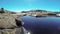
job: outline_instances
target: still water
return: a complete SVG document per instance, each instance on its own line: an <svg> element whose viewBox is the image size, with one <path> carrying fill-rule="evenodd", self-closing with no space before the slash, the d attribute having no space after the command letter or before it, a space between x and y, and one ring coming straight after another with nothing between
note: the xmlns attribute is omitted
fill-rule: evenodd
<svg viewBox="0 0 60 34"><path fill-rule="evenodd" d="M38 18L30 16L25 16L21 18L24 23L23 27L27 30L32 34L60 34L60 17L40 17Z"/></svg>

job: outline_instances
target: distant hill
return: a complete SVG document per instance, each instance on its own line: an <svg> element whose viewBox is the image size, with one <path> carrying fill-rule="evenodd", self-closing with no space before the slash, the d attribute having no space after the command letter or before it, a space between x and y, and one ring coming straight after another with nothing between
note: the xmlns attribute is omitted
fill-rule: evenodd
<svg viewBox="0 0 60 34"><path fill-rule="evenodd" d="M51 11L41 10L32 10L28 11L23 11L20 13L24 13L33 12L49 12Z"/></svg>
<svg viewBox="0 0 60 34"><path fill-rule="evenodd" d="M60 12L56 11L58 12L51 11L43 10L30 10L28 11L21 11L21 13L25 13L32 12L43 12L52 13L56 13L56 14L60 13Z"/></svg>

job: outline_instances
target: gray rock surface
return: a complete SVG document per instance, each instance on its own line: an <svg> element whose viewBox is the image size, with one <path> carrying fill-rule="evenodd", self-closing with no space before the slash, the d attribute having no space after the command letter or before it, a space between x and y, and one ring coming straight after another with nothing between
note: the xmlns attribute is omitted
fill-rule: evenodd
<svg viewBox="0 0 60 34"><path fill-rule="evenodd" d="M16 23L15 19L12 15L4 14L0 14L0 28L12 28L17 26Z"/></svg>
<svg viewBox="0 0 60 34"><path fill-rule="evenodd" d="M0 14L0 34L22 34L23 32L22 33L22 29L23 28L19 27L20 26L22 22L17 19L14 15L8 14ZM18 27L17 25L18 23Z"/></svg>
<svg viewBox="0 0 60 34"><path fill-rule="evenodd" d="M0 34L23 34L21 32L21 28L15 28L13 29L6 29L0 30Z"/></svg>
<svg viewBox="0 0 60 34"><path fill-rule="evenodd" d="M21 34L21 25L22 27L21 23L23 23L21 21L17 19L17 15L7 11L1 10L0 13L0 34Z"/></svg>

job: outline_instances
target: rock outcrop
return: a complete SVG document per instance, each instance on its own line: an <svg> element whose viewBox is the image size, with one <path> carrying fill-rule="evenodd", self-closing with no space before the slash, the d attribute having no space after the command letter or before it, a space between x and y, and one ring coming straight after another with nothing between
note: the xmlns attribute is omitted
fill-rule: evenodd
<svg viewBox="0 0 60 34"><path fill-rule="evenodd" d="M2 10L0 11L0 34L17 34L17 33L20 34L21 31L22 21L18 20L17 17L15 15L12 15L12 13L11 12L4 11L3 7ZM17 31L19 31L18 33ZM15 13L14 13L15 14ZM17 30L18 29L18 30Z"/></svg>
<svg viewBox="0 0 60 34"><path fill-rule="evenodd" d="M0 14L0 28L9 28L16 27L16 23L15 18L11 15Z"/></svg>

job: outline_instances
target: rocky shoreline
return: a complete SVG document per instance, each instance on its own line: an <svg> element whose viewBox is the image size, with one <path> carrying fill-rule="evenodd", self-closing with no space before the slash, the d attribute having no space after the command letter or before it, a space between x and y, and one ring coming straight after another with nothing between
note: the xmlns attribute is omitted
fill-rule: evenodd
<svg viewBox="0 0 60 34"><path fill-rule="evenodd" d="M8 12L6 11L2 8L1 7L0 14L0 34L21 34L22 30L22 24L23 22L17 18L19 16L13 12L12 14L12 12Z"/></svg>

